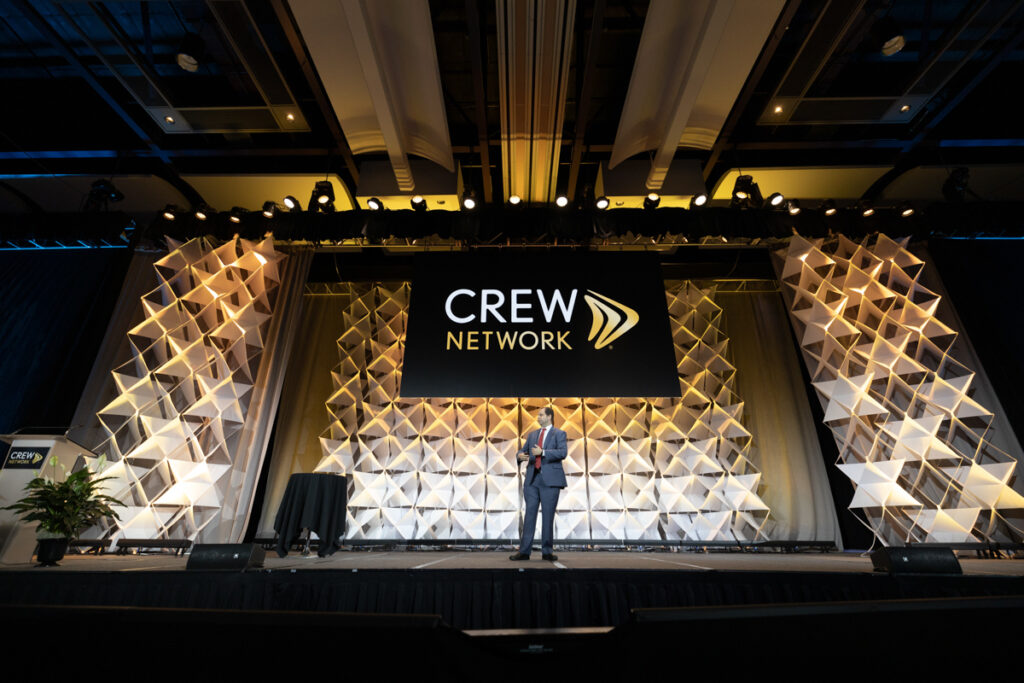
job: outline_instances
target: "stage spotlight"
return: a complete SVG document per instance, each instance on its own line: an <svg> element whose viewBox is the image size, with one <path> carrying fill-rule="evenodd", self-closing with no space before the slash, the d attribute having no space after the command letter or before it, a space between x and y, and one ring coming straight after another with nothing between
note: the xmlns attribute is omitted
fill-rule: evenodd
<svg viewBox="0 0 1024 683"><path fill-rule="evenodd" d="M175 204L168 204L165 208L162 215L166 220L171 221L175 220L175 214L178 210Z"/></svg>
<svg viewBox="0 0 1024 683"><path fill-rule="evenodd" d="M784 196L778 192L774 192L769 196L767 201L771 207L776 208L782 206L785 200Z"/></svg>
<svg viewBox="0 0 1024 683"><path fill-rule="evenodd" d="M370 197L366 202L367 206L370 210L377 211L383 209L383 204L381 200L375 197Z"/></svg>
<svg viewBox="0 0 1024 683"><path fill-rule="evenodd" d="M267 218L273 218L277 211L277 207L274 201L266 201L263 205L262 212L263 216Z"/></svg>
<svg viewBox="0 0 1024 683"><path fill-rule="evenodd" d="M793 199L788 201L787 206L788 213L791 215L798 215L801 211L800 204L798 200Z"/></svg>
<svg viewBox="0 0 1024 683"><path fill-rule="evenodd" d="M178 49L176 60L179 67L188 72L193 73L197 72L205 51L205 44L198 34L191 33L187 33L184 37Z"/></svg>
<svg viewBox="0 0 1024 683"><path fill-rule="evenodd" d="M600 210L606 210L610 205L609 199L605 196L601 196L596 199L595 203L595 207Z"/></svg>
<svg viewBox="0 0 1024 683"><path fill-rule="evenodd" d="M198 207L197 207L194 213L196 219L203 221L207 220L213 212L208 205L202 204Z"/></svg>
<svg viewBox="0 0 1024 683"><path fill-rule="evenodd" d="M237 206L232 208L229 214L229 220L234 223L240 223L244 214L249 212L245 209Z"/></svg>
<svg viewBox="0 0 1024 683"><path fill-rule="evenodd" d="M747 200L751 194L751 188L753 184L752 176L748 175L739 175L734 184L732 195L734 199L743 200Z"/></svg>
<svg viewBox="0 0 1024 683"><path fill-rule="evenodd" d="M513 194L509 197L508 202L511 205L515 206L519 205L522 201L521 196Z"/></svg>
<svg viewBox="0 0 1024 683"><path fill-rule="evenodd" d="M875 210L871 202L866 200L862 200L859 204L859 209L863 217L869 217L874 215Z"/></svg>
<svg viewBox="0 0 1024 683"><path fill-rule="evenodd" d="M691 210L704 207L707 203L708 199L708 195L705 193L701 193L691 197L689 207Z"/></svg>
<svg viewBox="0 0 1024 683"><path fill-rule="evenodd" d="M969 179L969 169L966 167L957 167L951 172L949 176L944 182L942 188L942 193L946 201L951 202L963 202L968 189Z"/></svg>
<svg viewBox="0 0 1024 683"><path fill-rule="evenodd" d="M297 199L293 196L289 195L283 198L283 203L287 208L291 212L301 212L301 206Z"/></svg>
<svg viewBox="0 0 1024 683"><path fill-rule="evenodd" d="M569 203L568 198L564 195L560 195L556 198L555 202L558 207L562 208L566 207Z"/></svg>
<svg viewBox="0 0 1024 683"><path fill-rule="evenodd" d="M113 184L111 180L105 179L100 179L92 183L90 191L89 198L99 203L114 202L118 202L123 200L124 196Z"/></svg>
<svg viewBox="0 0 1024 683"><path fill-rule="evenodd" d="M323 205L334 201L335 197L333 187L330 181L326 180L316 182L314 193L317 203Z"/></svg>
<svg viewBox="0 0 1024 683"><path fill-rule="evenodd" d="M318 205L319 211L325 213L334 213L336 210L336 208L333 201L331 201Z"/></svg>
<svg viewBox="0 0 1024 683"><path fill-rule="evenodd" d="M657 208L660 203L660 197L657 193L651 192L645 198L643 204L644 209L653 209Z"/></svg>
<svg viewBox="0 0 1024 683"><path fill-rule="evenodd" d="M735 181L732 196L733 206L746 206L754 208L760 208L764 202L758 185L753 180L752 176L748 175L739 175Z"/></svg>
<svg viewBox="0 0 1024 683"><path fill-rule="evenodd" d="M830 199L823 202L821 206L821 210L825 216L834 216L837 212L837 208L836 203Z"/></svg>
<svg viewBox="0 0 1024 683"><path fill-rule="evenodd" d="M427 211L427 204L424 197L420 195L416 195L411 198L410 202L412 209L419 212Z"/></svg>
<svg viewBox="0 0 1024 683"><path fill-rule="evenodd" d="M912 205L908 202L904 202L900 205L899 209L901 217L907 218L913 215L915 211Z"/></svg>
<svg viewBox="0 0 1024 683"><path fill-rule="evenodd" d="M475 194L472 190L467 190L463 192L462 203L462 207L467 210L474 210L477 206L477 202Z"/></svg>

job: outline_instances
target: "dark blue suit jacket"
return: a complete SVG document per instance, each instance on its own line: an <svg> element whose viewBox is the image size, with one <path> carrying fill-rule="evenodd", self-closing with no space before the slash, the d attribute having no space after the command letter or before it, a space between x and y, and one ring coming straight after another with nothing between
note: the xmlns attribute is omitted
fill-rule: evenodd
<svg viewBox="0 0 1024 683"><path fill-rule="evenodd" d="M562 464L567 455L567 437L564 431L552 426L549 430L542 447L544 451L540 476L545 485L553 487L564 488L567 484ZM535 458L531 454L531 450L537 443L541 429L537 429L528 434L525 446L521 450L531 457L527 463L526 482L531 482L534 475L534 469L533 465Z"/></svg>

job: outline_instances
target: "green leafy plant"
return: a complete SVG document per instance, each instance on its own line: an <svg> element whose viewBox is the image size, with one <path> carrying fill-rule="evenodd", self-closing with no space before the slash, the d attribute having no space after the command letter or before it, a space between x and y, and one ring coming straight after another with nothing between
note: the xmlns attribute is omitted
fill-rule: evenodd
<svg viewBox="0 0 1024 683"><path fill-rule="evenodd" d="M112 477L92 479L92 474L86 467L75 472L67 475L59 482L54 478L38 476L30 481L25 488L27 495L15 503L4 508L18 512L24 521L39 521L40 534L56 538L74 539L80 531L103 518L120 518L111 505L125 505L115 498L98 492L98 485ZM56 475L57 460L55 456L49 459ZM106 458L101 457L99 465L101 469Z"/></svg>

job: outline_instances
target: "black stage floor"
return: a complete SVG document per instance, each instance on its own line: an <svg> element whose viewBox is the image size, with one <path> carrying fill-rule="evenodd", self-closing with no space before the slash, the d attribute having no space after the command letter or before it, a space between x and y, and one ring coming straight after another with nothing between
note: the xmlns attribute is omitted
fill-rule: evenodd
<svg viewBox="0 0 1024 683"><path fill-rule="evenodd" d="M186 559L167 555L72 555L56 568L35 568L27 564L0 566L0 618L10 634L21 628L44 630L68 639L99 638L106 652L116 642L125 661L145 668L150 651L172 658L207 656L210 672L226 673L225 653L286 668L289 661L327 671L352 657L371 658L391 672L411 673L424 680L459 680L482 677L513 678L510 662L542 663L550 671L590 672L610 680L635 680L638 667L653 675L666 661L688 662L679 674L716 662L728 669L751 657L791 664L858 653L873 662L919 663L932 656L982 648L998 660L1018 649L1017 626L1024 602L1024 561L960 557L964 575L890 575L873 572L870 559L854 553L559 552L559 562L509 562L506 550L345 551L328 558L268 555L263 569L241 572L185 570ZM227 649L210 649L213 640Z"/></svg>

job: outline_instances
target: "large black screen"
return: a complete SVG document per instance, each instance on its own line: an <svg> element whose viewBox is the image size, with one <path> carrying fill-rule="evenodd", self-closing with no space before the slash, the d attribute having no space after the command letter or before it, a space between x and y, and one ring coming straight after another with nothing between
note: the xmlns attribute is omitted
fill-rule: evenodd
<svg viewBox="0 0 1024 683"><path fill-rule="evenodd" d="M679 396L679 386L659 260L652 253L616 254L585 252L501 253L495 254L417 255L412 285L400 394L407 397L438 397Z"/></svg>

